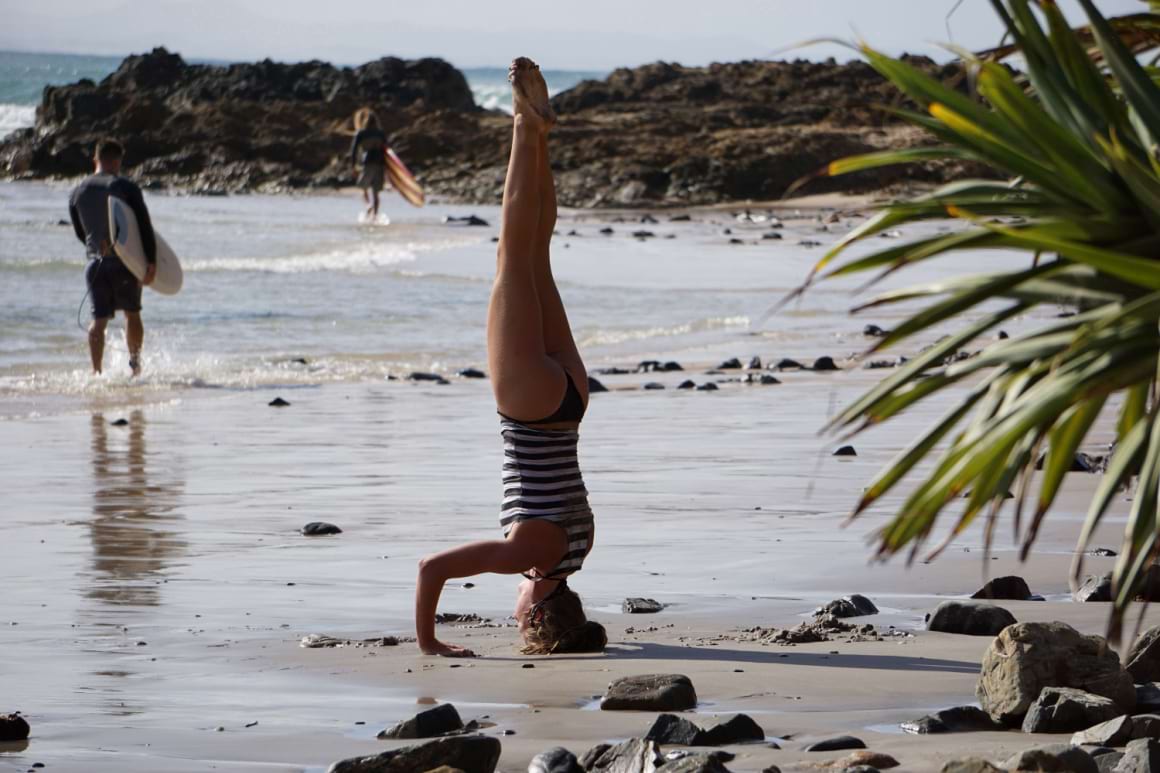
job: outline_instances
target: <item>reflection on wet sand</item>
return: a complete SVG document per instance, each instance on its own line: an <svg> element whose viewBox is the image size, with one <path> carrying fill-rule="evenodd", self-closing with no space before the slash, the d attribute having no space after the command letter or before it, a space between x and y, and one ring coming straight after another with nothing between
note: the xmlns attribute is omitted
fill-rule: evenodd
<svg viewBox="0 0 1160 773"><path fill-rule="evenodd" d="M162 573L173 560L184 552L186 544L171 527L180 517L176 512L176 503L183 485L173 469L165 469L162 482L150 467L155 459L146 449L146 420L142 410L133 410L126 426L112 426L100 412L91 416L93 491L93 513L90 530L93 552L92 577L84 593L86 597L116 606L155 606L159 604Z"/></svg>

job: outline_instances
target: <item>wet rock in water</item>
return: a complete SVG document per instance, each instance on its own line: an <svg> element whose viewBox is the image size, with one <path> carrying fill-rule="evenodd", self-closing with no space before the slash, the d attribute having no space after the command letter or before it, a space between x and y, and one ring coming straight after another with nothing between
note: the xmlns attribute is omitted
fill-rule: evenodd
<svg viewBox="0 0 1160 773"><path fill-rule="evenodd" d="M1061 733L1078 731L1112 719L1123 713L1112 699L1071 688L1057 687L1045 687L1031 706L1022 723L1022 730L1026 733Z"/></svg>
<svg viewBox="0 0 1160 773"><path fill-rule="evenodd" d="M852 594L832 601L814 611L814 616L830 615L837 618L848 618L878 614L879 610L870 599L860 594Z"/></svg>
<svg viewBox="0 0 1160 773"><path fill-rule="evenodd" d="M1132 644L1125 657L1125 667L1137 684L1155 682L1160 680L1160 626L1153 626L1141 634Z"/></svg>
<svg viewBox="0 0 1160 773"><path fill-rule="evenodd" d="M938 711L915 720L900 722L900 728L905 732L915 734L930 734L956 732L970 732L1004 730L1003 726L997 723L983 710L974 706L961 706Z"/></svg>
<svg viewBox="0 0 1160 773"><path fill-rule="evenodd" d="M705 731L702 743L709 746L718 746L765 741L765 730L746 714L737 714L729 719L714 726Z"/></svg>
<svg viewBox="0 0 1160 773"><path fill-rule="evenodd" d="M971 757L955 760L951 760L944 764L939 773L1003 773L1002 769L996 766L987 760L980 758Z"/></svg>
<svg viewBox="0 0 1160 773"><path fill-rule="evenodd" d="M26 740L30 734L30 724L18 713L12 713L8 714L0 714L0 742L9 742Z"/></svg>
<svg viewBox="0 0 1160 773"><path fill-rule="evenodd" d="M975 601L943 601L932 614L928 615L927 626L928 630L933 631L976 636L994 636L1008 626L1017 622L1009 611L1000 607Z"/></svg>
<svg viewBox="0 0 1160 773"><path fill-rule="evenodd" d="M782 234L777 231L770 231L762 234L762 240L780 240L783 238Z"/></svg>
<svg viewBox="0 0 1160 773"><path fill-rule="evenodd" d="M469 226L489 226L488 222L474 214L466 216L445 216L443 219L443 224Z"/></svg>
<svg viewBox="0 0 1160 773"><path fill-rule="evenodd" d="M845 757L834 760L828 763L828 767L846 771L846 773L859 768L875 770L883 770L897 767L901 764L890 755L865 750L853 752Z"/></svg>
<svg viewBox="0 0 1160 773"><path fill-rule="evenodd" d="M579 761L581 766L584 770L589 771L593 769L595 763L606 751L612 747L612 744L602 743L594 746L589 749L581 756Z"/></svg>
<svg viewBox="0 0 1160 773"><path fill-rule="evenodd" d="M300 530L302 535L307 536L319 536L339 534L342 533L342 529L334 524L326 522L311 522L304 525Z"/></svg>
<svg viewBox="0 0 1160 773"><path fill-rule="evenodd" d="M1017 576L1006 576L993 578L971 596L972 599L1013 600L1028 600L1032 598L1032 594L1025 580Z"/></svg>
<svg viewBox="0 0 1160 773"><path fill-rule="evenodd" d="M647 739L633 738L612 746L606 749L587 766L588 773L654 773L664 762L656 743Z"/></svg>
<svg viewBox="0 0 1160 773"><path fill-rule="evenodd" d="M1122 667L1117 654L1101 636L1084 636L1065 623L1024 622L1008 626L991 642L983 656L976 694L982 708L996 720L1008 726L1018 726L1034 701L1045 687L1070 687L1110 698L1125 712L1131 711L1135 703L1135 690L1130 676Z"/></svg>
<svg viewBox="0 0 1160 773"><path fill-rule="evenodd" d="M852 445L846 445L839 448L833 452L832 456L855 456L857 455L856 451Z"/></svg>
<svg viewBox="0 0 1160 773"><path fill-rule="evenodd" d="M864 326L862 333L864 336L881 338L887 336L890 332L875 324L868 324Z"/></svg>
<svg viewBox="0 0 1160 773"><path fill-rule="evenodd" d="M684 380L675 388L680 389L695 389L696 385L694 381L690 380Z"/></svg>
<svg viewBox="0 0 1160 773"><path fill-rule="evenodd" d="M710 382L706 382L696 387L696 391L715 391L720 388L714 383Z"/></svg>
<svg viewBox="0 0 1160 773"><path fill-rule="evenodd" d="M585 773L575 755L563 747L555 747L539 754L532 759L528 767L528 773Z"/></svg>
<svg viewBox="0 0 1160 773"><path fill-rule="evenodd" d="M130 422L124 418L119 418L109 423L113 426L120 427L124 426L128 426ZM274 406L274 403L269 404ZM284 403L287 405L289 403Z"/></svg>
<svg viewBox="0 0 1160 773"><path fill-rule="evenodd" d="M451 383L442 376L438 374L425 372L412 372L407 378L412 381L419 382L430 382L438 384L448 384Z"/></svg>
<svg viewBox="0 0 1160 773"><path fill-rule="evenodd" d="M374 755L346 759L330 765L327 773L413 773L417 771L428 771L444 765L461 770L465 773L494 773L501 753L501 744L497 738L479 735L461 735L437 739L423 744L408 746Z"/></svg>
<svg viewBox="0 0 1160 773"><path fill-rule="evenodd" d="M474 368L466 368L458 371L457 375L464 378L478 379L482 379L486 378L486 374L482 371Z"/></svg>
<svg viewBox="0 0 1160 773"><path fill-rule="evenodd" d="M1160 769L1160 740L1153 738L1141 738L1128 743L1122 756L1113 769L1118 773L1157 773Z"/></svg>
<svg viewBox="0 0 1160 773"><path fill-rule="evenodd" d="M421 712L414 716L378 733L377 739L414 739L433 738L463 729L464 725L455 707L447 702Z"/></svg>
<svg viewBox="0 0 1160 773"><path fill-rule="evenodd" d="M1101 576L1097 575L1088 575L1084 580L1080 588L1073 593L1073 600L1077 602L1112 602L1112 577L1111 572Z"/></svg>
<svg viewBox="0 0 1160 773"><path fill-rule="evenodd" d="M731 358L726 360L717 366L718 370L741 369L742 365L738 358Z"/></svg>
<svg viewBox="0 0 1160 773"><path fill-rule="evenodd" d="M844 735L822 740L808 745L802 749L806 752L823 752L853 749L863 749L867 748L865 742L855 736Z"/></svg>
<svg viewBox="0 0 1160 773"><path fill-rule="evenodd" d="M1095 761L1087 752L1077 747L1066 744L1051 744L1022 751L1009 758L1003 767L1011 771L1062 771L1068 773L1099 773Z"/></svg>
<svg viewBox="0 0 1160 773"><path fill-rule="evenodd" d="M761 358L759 356L755 356L750 359L747 365L747 369L752 370L761 370L763 367Z"/></svg>
<svg viewBox="0 0 1160 773"><path fill-rule="evenodd" d="M693 684L687 676L679 675L652 674L620 678L612 682L601 702L600 709L605 710L682 711L696 708L697 698Z"/></svg>
<svg viewBox="0 0 1160 773"><path fill-rule="evenodd" d="M813 364L812 369L815 371L835 371L840 370L831 357L827 356L823 356L816 359Z"/></svg>
<svg viewBox="0 0 1160 773"><path fill-rule="evenodd" d="M781 358L772 368L777 370L798 369L804 369L805 366L801 363L795 360L788 358Z"/></svg>
<svg viewBox="0 0 1160 773"><path fill-rule="evenodd" d="M705 736L704 730L686 718L669 713L660 714L646 733L644 738L662 745L670 744L688 746L698 746L709 745L704 742Z"/></svg>
<svg viewBox="0 0 1160 773"><path fill-rule="evenodd" d="M664 605L650 598L631 597L625 599L622 603L622 612L626 614L647 614L658 613L664 609Z"/></svg>
<svg viewBox="0 0 1160 773"><path fill-rule="evenodd" d="M591 376L588 376L588 382L589 394L605 392L610 391L600 382Z"/></svg>
<svg viewBox="0 0 1160 773"><path fill-rule="evenodd" d="M662 390L665 389L664 384L657 382L647 382L642 385L642 389L648 391Z"/></svg>

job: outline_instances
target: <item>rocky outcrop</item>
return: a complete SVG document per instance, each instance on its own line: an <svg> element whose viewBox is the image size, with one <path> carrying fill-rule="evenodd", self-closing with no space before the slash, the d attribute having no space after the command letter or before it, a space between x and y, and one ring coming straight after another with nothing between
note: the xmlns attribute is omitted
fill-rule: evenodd
<svg viewBox="0 0 1160 773"><path fill-rule="evenodd" d="M1111 699L1125 712L1130 712L1136 702L1133 681L1122 667L1118 656L1101 636L1084 636L1063 622L1046 623L1030 622L1008 626L992 641L983 657L976 693L982 708L996 720L1012 727L1019 724L1045 687L1071 687Z"/></svg>
<svg viewBox="0 0 1160 773"><path fill-rule="evenodd" d="M352 183L346 152L350 137L337 130L362 104L377 107L392 145L431 193L463 201L498 203L510 140L510 117L476 108L463 74L442 60L385 58L354 68L339 68L322 62L192 65L161 48L129 58L101 83L86 81L46 89L33 127L0 141L0 173L19 178L69 177L87 172L94 141L104 135L118 136L128 145L127 172L145 183L208 192L329 187ZM554 160L560 203L573 206L699 205L733 200L778 198L793 182L837 158L887 148L900 149L930 142L921 131L902 124L879 104L901 104L896 90L864 63L747 61L696 68L661 62L615 72L602 81L587 81L553 98L561 120L554 132ZM979 170L944 163L890 167L812 183L808 190L873 190L915 181L939 182ZM945 83L965 87L958 67L912 57L909 61Z"/></svg>

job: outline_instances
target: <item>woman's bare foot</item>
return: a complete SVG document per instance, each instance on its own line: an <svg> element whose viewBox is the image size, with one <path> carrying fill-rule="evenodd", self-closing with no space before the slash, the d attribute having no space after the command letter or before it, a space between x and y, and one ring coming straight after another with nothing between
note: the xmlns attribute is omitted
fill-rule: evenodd
<svg viewBox="0 0 1160 773"><path fill-rule="evenodd" d="M556 121L556 116L549 102L547 86L537 65L531 60L525 57L520 57L513 60L509 68L509 79L513 88L513 109L517 115L521 114L533 116L542 126L543 131L547 131Z"/></svg>

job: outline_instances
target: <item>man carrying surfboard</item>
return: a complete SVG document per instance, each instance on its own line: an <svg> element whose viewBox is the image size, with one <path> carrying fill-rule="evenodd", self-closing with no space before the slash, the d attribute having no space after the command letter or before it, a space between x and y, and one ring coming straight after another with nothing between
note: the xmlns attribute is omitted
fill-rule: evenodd
<svg viewBox="0 0 1160 773"><path fill-rule="evenodd" d="M151 284L156 273L156 241L151 221L140 187L119 174L125 150L117 140L105 139L97 144L94 157L95 173L85 179L72 191L69 201L69 214L78 239L85 244L88 261L85 272L91 303L92 320L88 332L91 360L94 373L102 373L106 326L120 309L126 317L126 340L130 358L129 362L133 375L140 374L140 355L145 331L140 317L142 286ZM109 229L109 197L117 197L127 203L135 214L147 263L144 277L139 281L116 255Z"/></svg>

